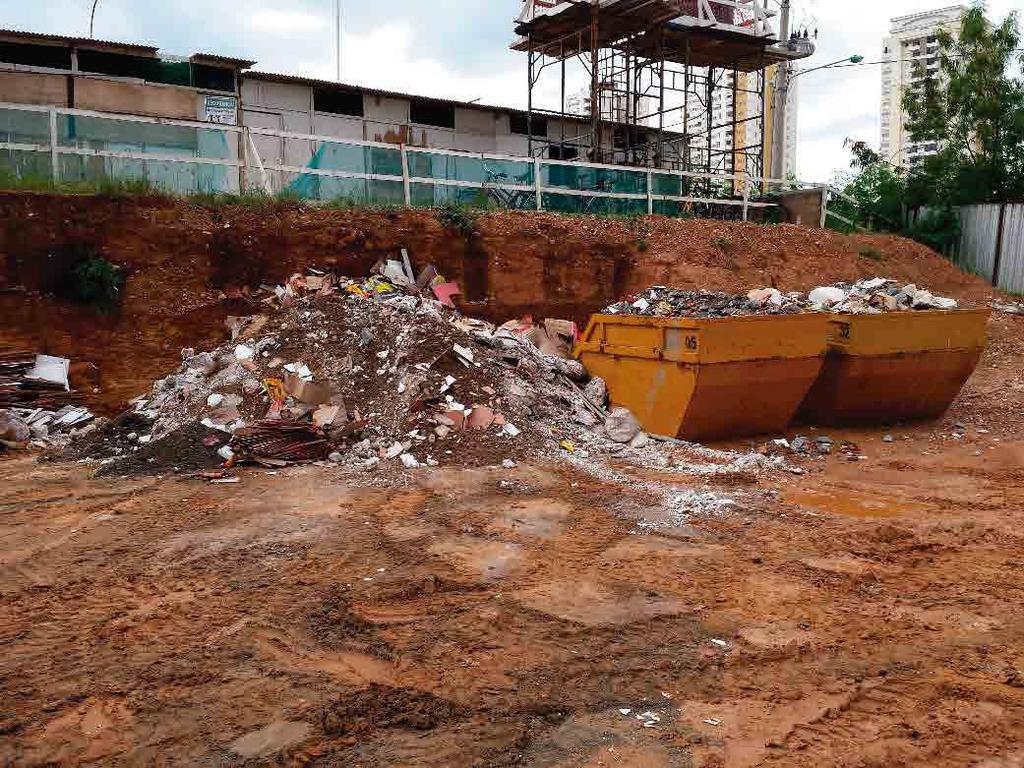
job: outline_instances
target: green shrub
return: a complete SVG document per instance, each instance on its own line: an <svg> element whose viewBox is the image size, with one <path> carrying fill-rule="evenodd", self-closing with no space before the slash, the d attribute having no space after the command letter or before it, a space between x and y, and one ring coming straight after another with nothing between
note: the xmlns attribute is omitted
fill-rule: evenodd
<svg viewBox="0 0 1024 768"><path fill-rule="evenodd" d="M94 257L79 262L72 270L68 287L69 298L77 302L96 306L102 309L109 309L119 302L122 296L126 278L121 268L102 258Z"/></svg>

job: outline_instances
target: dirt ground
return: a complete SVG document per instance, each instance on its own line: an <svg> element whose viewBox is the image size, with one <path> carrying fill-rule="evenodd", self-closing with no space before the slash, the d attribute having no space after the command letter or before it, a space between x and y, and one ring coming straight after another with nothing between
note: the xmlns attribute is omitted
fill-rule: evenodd
<svg viewBox="0 0 1024 768"><path fill-rule="evenodd" d="M405 247L417 271L429 263L462 287L461 307L470 315L500 322L523 316L570 318L584 324L590 314L628 294L659 284L746 293L753 287L772 286L785 291L807 291L825 282L884 276L915 283L945 295L976 302L986 300L991 288L918 243L890 235L849 235L791 225L762 226L751 223L653 217L631 219L524 212L479 213L471 222L471 233L445 226L442 215L430 210L339 210L298 206L205 206L178 200L0 193L0 348L26 349L72 359L72 381L95 411L111 416L179 363L182 347L211 348L226 340L225 317L262 311L244 292L265 283L278 284L310 266L331 267L348 276L363 277L380 257L396 258ZM128 277L121 302L104 313L60 299L73 266L88 258L103 258L121 267Z"/></svg>
<svg viewBox="0 0 1024 768"><path fill-rule="evenodd" d="M828 433L857 443L867 459L853 464L836 455L803 463L806 473L696 480L692 476L613 465L618 483L569 462L505 469L413 470L396 482L317 467L245 472L239 485L212 485L177 477L91 480L89 466L18 459L0 466L0 763L12 765L159 765L680 767L1024 767L1024 597L1024 317L995 316L990 350L951 412L940 422ZM709 490L736 501L726 512L648 530L637 523L666 521L663 490Z"/></svg>

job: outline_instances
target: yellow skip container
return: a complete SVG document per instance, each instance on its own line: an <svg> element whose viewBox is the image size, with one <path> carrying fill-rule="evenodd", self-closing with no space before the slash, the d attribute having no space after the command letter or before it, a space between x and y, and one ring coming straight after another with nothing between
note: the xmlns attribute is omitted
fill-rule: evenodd
<svg viewBox="0 0 1024 768"><path fill-rule="evenodd" d="M672 318L600 314L592 316L574 354L592 375L605 379L612 405L629 408L647 432L696 441L784 431L820 373L824 359L830 317L819 312L794 315L747 316L723 318Z"/></svg>
<svg viewBox="0 0 1024 768"><path fill-rule="evenodd" d="M828 425L887 424L902 421L937 418L947 410L976 367L986 344L989 309L971 310L932 310L878 314L841 314L832 316L828 342L829 352L820 377L801 406L800 419L809 423Z"/></svg>

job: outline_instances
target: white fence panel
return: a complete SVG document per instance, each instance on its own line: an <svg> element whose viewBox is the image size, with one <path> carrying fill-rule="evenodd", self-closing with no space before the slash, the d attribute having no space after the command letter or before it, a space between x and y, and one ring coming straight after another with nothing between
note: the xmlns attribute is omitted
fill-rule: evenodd
<svg viewBox="0 0 1024 768"><path fill-rule="evenodd" d="M999 279L999 289L1019 294L1024 292L1024 203L1006 205L1003 217L1004 221L1002 236L1002 255L1000 260Z"/></svg>
<svg viewBox="0 0 1024 768"><path fill-rule="evenodd" d="M960 264L964 269L980 276L991 282L993 274L999 217L999 206L992 204L961 206L959 214L961 224L960 255Z"/></svg>

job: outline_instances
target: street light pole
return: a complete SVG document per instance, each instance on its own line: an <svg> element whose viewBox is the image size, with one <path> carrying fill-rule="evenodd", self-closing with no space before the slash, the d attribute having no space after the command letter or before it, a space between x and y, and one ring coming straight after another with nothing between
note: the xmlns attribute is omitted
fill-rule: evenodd
<svg viewBox="0 0 1024 768"><path fill-rule="evenodd" d="M773 127L770 178L784 179L783 172L785 153L785 136L787 120L788 98L791 83L798 77L812 72L846 64L860 64L865 58L861 55L853 55L833 62L793 73L789 69L790 63L786 62L778 64L778 74L774 96Z"/></svg>
<svg viewBox="0 0 1024 768"><path fill-rule="evenodd" d="M93 39L94 35L94 21L96 9L99 0L93 0L93 2L90 16L89 35L90 39Z"/></svg>

